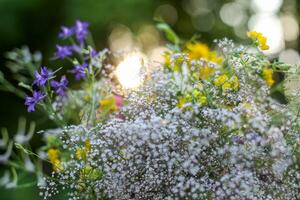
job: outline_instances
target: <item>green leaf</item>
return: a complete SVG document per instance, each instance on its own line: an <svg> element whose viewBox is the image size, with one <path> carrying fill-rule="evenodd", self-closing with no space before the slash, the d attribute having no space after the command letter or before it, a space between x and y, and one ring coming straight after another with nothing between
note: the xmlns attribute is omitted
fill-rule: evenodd
<svg viewBox="0 0 300 200"><path fill-rule="evenodd" d="M165 33L167 39L174 44L177 45L180 43L180 39L179 38L176 34L171 28L168 24L164 23L158 23L157 26L157 28Z"/></svg>

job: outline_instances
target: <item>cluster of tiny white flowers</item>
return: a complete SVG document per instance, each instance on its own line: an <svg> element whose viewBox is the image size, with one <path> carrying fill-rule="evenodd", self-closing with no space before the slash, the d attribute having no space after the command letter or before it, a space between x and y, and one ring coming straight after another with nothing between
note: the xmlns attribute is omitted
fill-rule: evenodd
<svg viewBox="0 0 300 200"><path fill-rule="evenodd" d="M183 110L177 107L177 94L182 88L174 78L176 75L158 70L153 72L139 89L128 94L125 99L127 103L119 112L111 115L107 121L91 129L80 126L67 127L58 135L63 142L63 148L71 152L70 159L63 163L63 170L49 178L46 185L42 186L43 196L47 198L57 193L57 183L69 190L70 199L155 199L215 199L219 200L228 199L241 199L272 200L296 199L300 196L298 183L300 177L296 160L293 155L293 148L285 139L291 135L289 128L292 124L292 116L287 109L268 96L269 90L260 78L250 75L246 75L239 62L233 60L232 64L240 81L240 89L236 92L220 94L211 87L211 93L220 105L234 104L233 109L200 106L192 103ZM75 155L76 150L82 147L88 139L91 144L91 150L88 154L86 160L76 160ZM274 123L271 113L279 113L284 115L284 122ZM193 88L193 84L184 88ZM201 65L195 61L194 65Z"/></svg>

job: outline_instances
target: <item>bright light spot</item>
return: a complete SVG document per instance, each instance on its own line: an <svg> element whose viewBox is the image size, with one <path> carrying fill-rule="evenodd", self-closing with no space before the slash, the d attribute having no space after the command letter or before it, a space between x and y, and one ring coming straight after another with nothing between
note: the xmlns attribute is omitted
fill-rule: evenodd
<svg viewBox="0 0 300 200"><path fill-rule="evenodd" d="M280 8L283 2L283 0L253 0L252 3L253 3L253 7L256 12L267 13L276 13Z"/></svg>
<svg viewBox="0 0 300 200"><path fill-rule="evenodd" d="M263 51L267 54L270 55L278 53L283 49L284 49L284 42L283 29L280 20L276 15L270 14L258 14L253 16L252 16L248 24L249 28L250 29L248 30L261 32L263 35L267 37L267 43L270 47L270 49L266 51Z"/></svg>
<svg viewBox="0 0 300 200"><path fill-rule="evenodd" d="M129 55L122 61L121 61L117 67L115 72L117 77L119 81L123 87L129 89L138 87L141 83L142 82L141 71L145 57L140 53L134 53Z"/></svg>
<svg viewBox="0 0 300 200"><path fill-rule="evenodd" d="M293 16L289 15L285 15L281 17L281 20L284 32L284 36L286 41L292 41L297 40L297 39L299 36L299 26L297 21Z"/></svg>
<svg viewBox="0 0 300 200"><path fill-rule="evenodd" d="M220 11L220 16L223 22L230 26L234 26L233 27L240 25L244 22L246 18L245 11L242 5L238 3L228 3L223 5Z"/></svg>
<svg viewBox="0 0 300 200"><path fill-rule="evenodd" d="M298 52L292 49L288 49L280 53L279 57L279 61L289 64L293 65L297 65L300 64L300 56Z"/></svg>

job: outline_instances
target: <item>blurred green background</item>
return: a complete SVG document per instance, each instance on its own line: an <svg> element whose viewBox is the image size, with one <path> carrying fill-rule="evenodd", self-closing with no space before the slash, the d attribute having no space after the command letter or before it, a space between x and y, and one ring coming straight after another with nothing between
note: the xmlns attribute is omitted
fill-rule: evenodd
<svg viewBox="0 0 300 200"><path fill-rule="evenodd" d="M71 26L77 19L88 21L98 50L108 46L114 50L125 48L131 45L136 45L140 47L146 52L150 53L164 44L163 36L155 30L155 18L161 18L172 26L179 36L187 39L196 34L201 41L213 46L213 39L227 37L244 44L247 30L257 30L262 32L267 36L271 49L265 53L273 58L293 64L300 64L299 47L299 18L300 6L298 0L164 0L0 0L0 69L8 80L12 80L12 74L5 67L6 60L3 55L7 51L23 45L28 45L32 51L39 50L43 53L43 65L55 68L64 63L50 60L55 50L55 45L58 41L57 36L61 25ZM7 127L13 137L19 116L24 116L31 120L41 118L39 114L28 114L24 105L24 100L19 98L12 94L0 91L1 102L0 107L0 127ZM0 189L0 199L7 200L19 199L30 200L39 199L37 187L28 187L19 189ZM37 125L39 130L52 124L46 121ZM39 136L35 136L32 146L38 146L40 142Z"/></svg>

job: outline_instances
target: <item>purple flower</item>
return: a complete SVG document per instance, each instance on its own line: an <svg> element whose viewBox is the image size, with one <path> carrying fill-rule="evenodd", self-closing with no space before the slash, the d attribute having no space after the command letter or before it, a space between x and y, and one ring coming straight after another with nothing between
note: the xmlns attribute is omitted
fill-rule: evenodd
<svg viewBox="0 0 300 200"><path fill-rule="evenodd" d="M82 22L78 20L77 20L74 27L74 31L76 36L76 38L81 45L87 37L88 35L88 30L89 24L86 22Z"/></svg>
<svg viewBox="0 0 300 200"><path fill-rule="evenodd" d="M32 97L28 96L25 99L25 105L27 106L27 110L28 112L32 112L35 111L35 105L44 99L46 95L43 93L39 91L33 91L33 95Z"/></svg>
<svg viewBox="0 0 300 200"><path fill-rule="evenodd" d="M98 55L98 53L94 48L88 53L90 54L86 54L84 58L85 62L86 61L90 59L93 58Z"/></svg>
<svg viewBox="0 0 300 200"><path fill-rule="evenodd" d="M88 65L89 64L84 63L81 65L75 65L73 69L74 70L70 70L72 71L70 72L75 74L75 79L77 80L81 80L79 79L85 78L86 74L85 68L86 69Z"/></svg>
<svg viewBox="0 0 300 200"><path fill-rule="evenodd" d="M90 53L90 56L93 57L95 57L98 53L93 47Z"/></svg>
<svg viewBox="0 0 300 200"><path fill-rule="evenodd" d="M67 76L62 76L60 81L59 82L54 80L52 81L51 82L51 86L55 91L56 94L60 96L64 96L65 94L65 90L67 89L68 81L66 77Z"/></svg>
<svg viewBox="0 0 300 200"><path fill-rule="evenodd" d="M57 50L55 54L57 58L61 59L65 59L64 58L72 55L72 53L73 47L71 46L64 46L56 45L56 48Z"/></svg>
<svg viewBox="0 0 300 200"><path fill-rule="evenodd" d="M64 39L69 37L73 35L74 33L74 31L72 27L71 28L63 26L61 27L61 31L58 36L61 38L65 38Z"/></svg>
<svg viewBox="0 0 300 200"><path fill-rule="evenodd" d="M76 45L72 45L71 47L70 45L70 48L72 51L80 54L82 52L82 48L80 46Z"/></svg>
<svg viewBox="0 0 300 200"><path fill-rule="evenodd" d="M35 79L33 83L34 84L38 86L44 86L47 80L50 80L48 79L52 76L52 72L47 69L49 68L45 67L42 67L40 73L37 71L35 73Z"/></svg>

